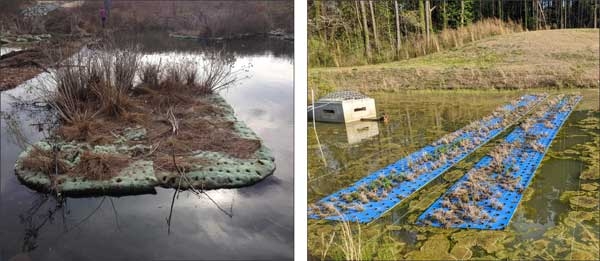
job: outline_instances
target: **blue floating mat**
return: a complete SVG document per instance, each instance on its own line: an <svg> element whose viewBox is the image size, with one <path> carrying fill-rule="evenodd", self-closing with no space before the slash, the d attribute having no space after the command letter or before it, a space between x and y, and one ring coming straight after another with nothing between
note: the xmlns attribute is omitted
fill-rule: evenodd
<svg viewBox="0 0 600 261"><path fill-rule="evenodd" d="M506 149L507 156L503 158L501 168L503 172L498 171L492 166L493 158L489 155L484 156L470 171L449 188L447 192L435 201L417 220L417 224L438 227L467 228L473 229L500 230L505 228L512 218L522 198L524 189L528 187L536 171L553 140L567 119L577 103L581 100L581 96L573 96L560 99L556 104L550 106L546 112L537 114L530 119L533 124L525 131L520 125L506 137L503 143L498 145L499 151ZM481 185L487 189L492 196L474 199L476 193L472 188L474 184ZM479 213L476 218L466 218L465 214L468 205L474 206L480 210L471 211L468 213ZM484 180L469 176L478 172L483 173L489 173ZM460 195L467 191L468 203L463 202ZM505 180L511 180L510 186ZM463 217L457 221L455 217ZM461 193L457 193L460 189Z"/></svg>
<svg viewBox="0 0 600 261"><path fill-rule="evenodd" d="M513 103L503 106L501 114L497 112L455 132L445 135L442 139L387 166L368 175L347 188L338 191L320 200L309 211L309 218L340 221L345 220L363 223L370 222L380 217L415 192L419 190L466 157L478 148L491 140L507 128L513 122L507 122L503 124L509 114L515 121L526 114L539 103L546 98L546 95L524 95ZM386 191L383 187L369 190L371 194L376 193L376 199L371 197L367 200L357 198L356 194L364 193L366 187L384 177L391 188ZM456 149L453 154L447 153L454 149L447 149L464 141L468 141L473 145L463 150ZM416 165L422 172L409 178L400 180L391 178L407 173L413 173ZM433 160L423 160L423 158L438 160L443 157L443 165L441 160L435 165ZM441 141L450 139L454 142L450 144ZM348 195L355 195L353 196L348 199ZM320 211L326 211L327 215Z"/></svg>

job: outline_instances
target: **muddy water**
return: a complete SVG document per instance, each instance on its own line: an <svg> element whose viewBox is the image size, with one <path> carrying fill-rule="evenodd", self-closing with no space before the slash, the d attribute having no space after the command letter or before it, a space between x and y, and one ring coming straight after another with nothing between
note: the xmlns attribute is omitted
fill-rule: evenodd
<svg viewBox="0 0 600 261"><path fill-rule="evenodd" d="M69 198L63 206L58 206L55 200L22 186L13 174L13 164L22 149L18 144L23 140L30 142L38 140L46 134L44 127L35 124L49 122L45 110L38 107L17 107L12 101L14 97L27 97L27 88L21 86L2 94L1 148L0 207L0 260L8 260L16 256L37 260L182 259L291 259L293 255L293 108L293 43L264 39L254 39L245 43L229 44L225 42L220 47L235 55L239 64L252 65L248 73L250 77L237 86L221 93L236 111L236 115L261 137L274 154L277 168L274 175L251 187L208 191L209 195L224 208L233 212L232 219L223 214L206 198L199 199L193 194L184 192L176 199L169 234L166 220L169 215L173 190L157 188L157 194L117 197ZM175 52L201 52L207 46L197 42L179 42L150 35L141 35L142 50L153 57L164 57L166 62ZM238 48L242 46L261 46L251 50ZM35 79L30 84L39 84Z"/></svg>
<svg viewBox="0 0 600 261"><path fill-rule="evenodd" d="M521 258L597 259L599 224L598 207L584 208L569 204L568 191L579 191L582 184L593 184L598 180L580 179L580 175L594 165L588 155L598 155L598 141L599 131L598 90L578 90L585 97L558 134L509 226L505 231L493 231L489 232L428 228L413 225L417 217L502 138L505 134L486 145L377 221L360 227L360 237L355 224L353 238L364 258L393 259L416 259ZM498 106L506 103L525 93L518 91L410 91L389 93L377 92L367 94L375 98L378 112L388 114L391 120L388 124L371 122L360 122L349 124L316 123L319 145L311 122L308 129L309 203L313 203L325 196L349 185L371 172L389 164L434 141L444 134L449 133L489 114ZM340 231L339 224L309 219L309 251L311 258L322 259L326 248L328 258L343 259L347 256L342 246L341 232L329 243L331 231ZM598 200L598 187L585 195ZM586 127L580 125L589 120L597 122ZM559 92L547 90L553 95ZM576 214L581 215L576 218L569 217Z"/></svg>

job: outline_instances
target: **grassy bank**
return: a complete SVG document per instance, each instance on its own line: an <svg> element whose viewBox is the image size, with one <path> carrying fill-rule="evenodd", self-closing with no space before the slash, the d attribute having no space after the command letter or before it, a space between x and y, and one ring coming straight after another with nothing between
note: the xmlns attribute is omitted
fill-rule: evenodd
<svg viewBox="0 0 600 261"><path fill-rule="evenodd" d="M468 44L461 47L425 56L402 61L363 66L335 68L317 68L309 69L309 87L314 88L317 97L334 90L349 89L362 91L412 89L520 89L542 87L566 88L570 87L589 88L598 87L599 71L599 31L591 29L573 29L569 30L553 30L526 32L496 36Z"/></svg>
<svg viewBox="0 0 600 261"><path fill-rule="evenodd" d="M308 59L310 67L347 66L356 66L379 63L403 60L422 56L454 48L458 48L471 42L498 35L509 34L523 31L522 28L518 23L510 22L504 22L498 19L488 19L454 29L450 28L432 34L428 41L424 35L416 33L404 36L399 50L397 50L395 43L391 41L381 41L373 52L370 59L365 54L364 40L360 34L343 34L340 39L323 40L321 36L314 34L310 34L308 43L309 47Z"/></svg>

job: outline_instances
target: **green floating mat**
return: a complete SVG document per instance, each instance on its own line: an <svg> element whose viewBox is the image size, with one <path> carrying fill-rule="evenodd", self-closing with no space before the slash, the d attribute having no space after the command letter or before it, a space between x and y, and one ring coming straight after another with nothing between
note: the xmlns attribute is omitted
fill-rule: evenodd
<svg viewBox="0 0 600 261"><path fill-rule="evenodd" d="M182 173L187 177L180 182L181 173L177 171L171 171L155 168L152 158L132 157L151 151L151 146L142 144L128 145L126 141L144 142L146 133L144 129L129 128L125 130L122 137L114 144L99 146L95 146L82 142L57 142L54 147L60 150L60 159L56 161L52 158L52 145L47 141L41 141L29 147L20 154L15 164L15 172L20 181L25 185L38 191L49 192L55 191L66 195L81 196L100 195L121 195L155 193L155 186L188 189L191 185L198 189L233 188L247 186L257 183L273 173L275 169L274 157L258 136L242 122L235 117L234 111L219 94L203 98L223 110L223 120L233 122L233 134L241 138L258 141L260 145L257 150L247 157L239 158L222 152L210 151L196 151L177 160L189 163ZM74 173L84 153L91 153L95 155L128 159L123 167L116 173L101 179L94 179L86 177L87 173ZM50 157L45 158L50 167L40 168L25 168L23 163L37 150ZM68 174L62 169L71 169ZM47 169L52 169L51 173L47 173ZM56 166L60 165L57 172Z"/></svg>

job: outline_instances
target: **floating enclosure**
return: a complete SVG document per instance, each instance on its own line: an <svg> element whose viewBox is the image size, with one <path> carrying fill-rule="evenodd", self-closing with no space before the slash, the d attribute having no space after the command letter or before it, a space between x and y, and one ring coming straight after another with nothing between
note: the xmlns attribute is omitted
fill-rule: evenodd
<svg viewBox="0 0 600 261"><path fill-rule="evenodd" d="M346 220L364 223L377 219L408 197L442 174L455 164L492 139L531 110L536 105L545 99L546 95L525 95L517 100L498 109L492 114L461 129L446 135L439 140L412 154L366 176L349 187L334 193L324 198L309 208L309 218L335 220L339 221Z"/></svg>
<svg viewBox="0 0 600 261"><path fill-rule="evenodd" d="M313 113L312 111L314 107L314 116L315 121L324 122L332 122L339 123L359 121L367 118L371 119L376 118L376 112L375 101L374 99L357 92L351 91L341 91L328 94L314 103L314 106L309 108L309 119L311 119Z"/></svg>
<svg viewBox="0 0 600 261"><path fill-rule="evenodd" d="M467 228L497 230L504 229L510 221L523 195L524 189L528 187L548 148L576 105L581 100L580 95L562 98L555 105L549 104L549 109L532 116L532 125L527 127L518 127L505 138L504 142L496 147L497 152L509 148L500 164L495 164L492 156L486 155L465 175L450 188L443 196L438 199L418 218L417 223L422 225L426 224L437 227Z"/></svg>

